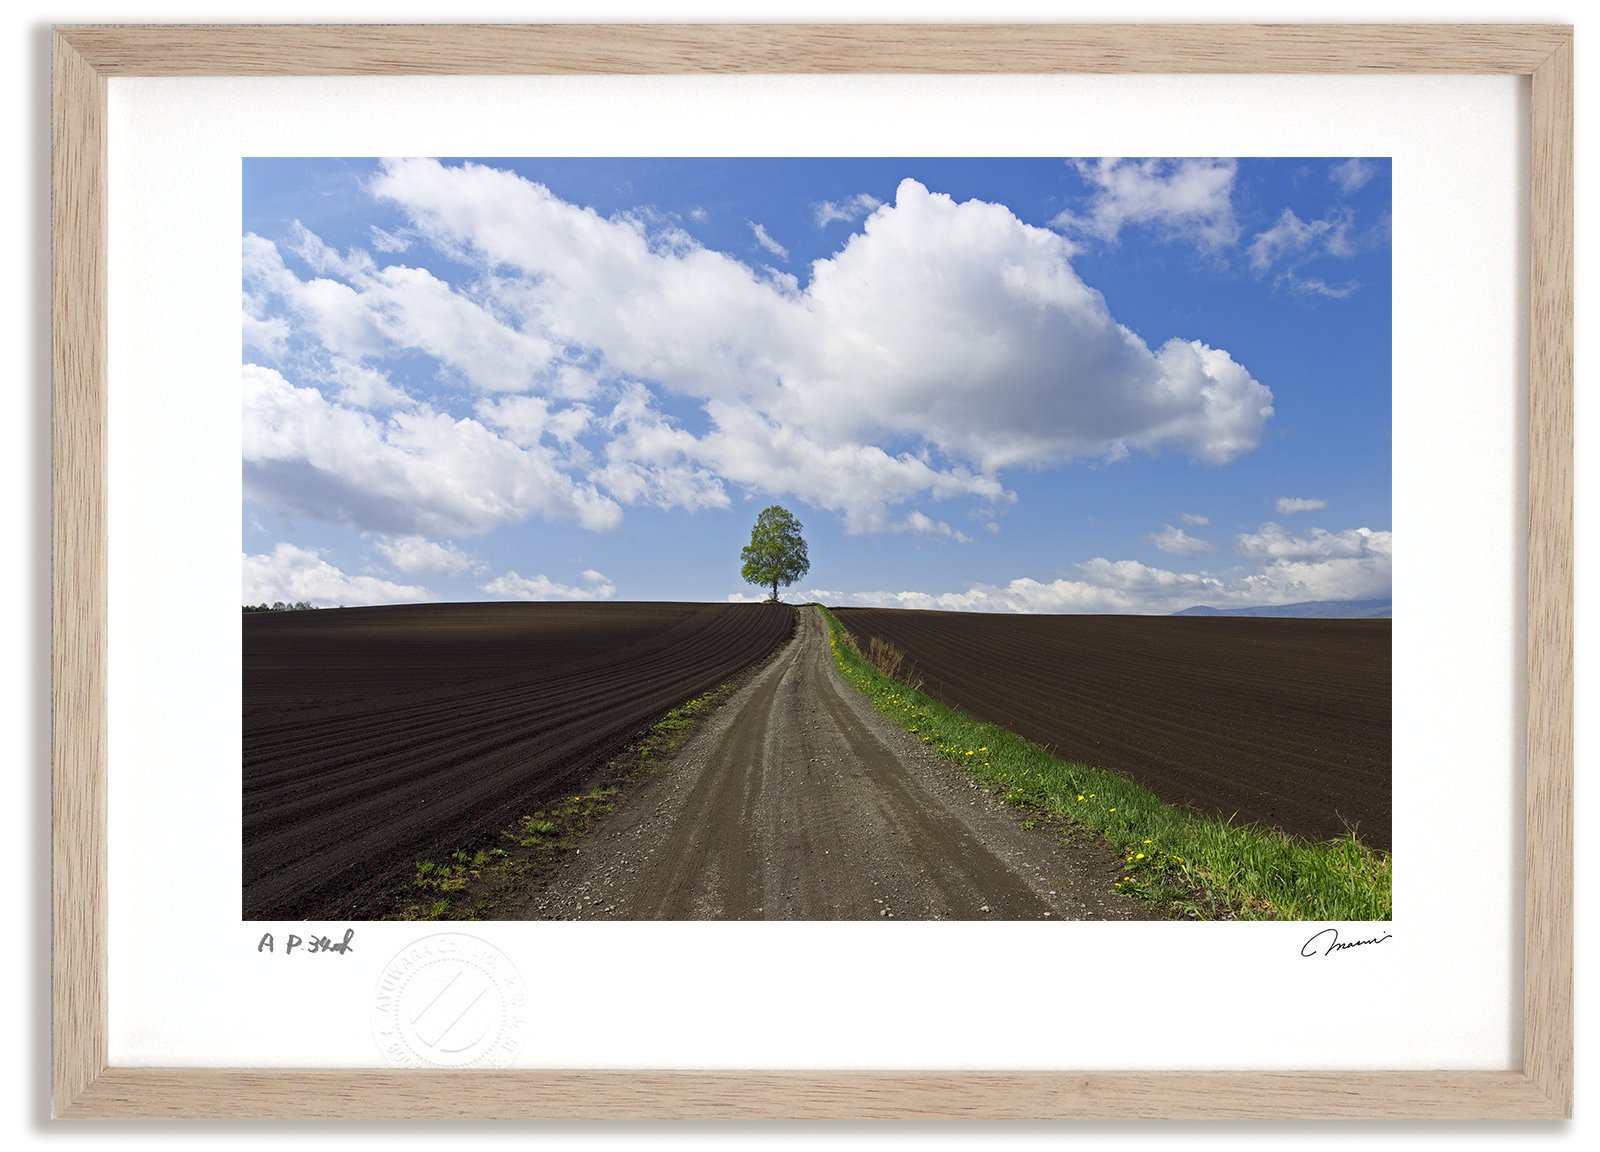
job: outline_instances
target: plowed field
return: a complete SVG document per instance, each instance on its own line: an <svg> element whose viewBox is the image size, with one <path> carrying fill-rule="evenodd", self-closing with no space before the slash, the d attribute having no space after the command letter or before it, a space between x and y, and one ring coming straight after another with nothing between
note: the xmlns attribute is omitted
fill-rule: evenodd
<svg viewBox="0 0 1600 1152"><path fill-rule="evenodd" d="M1357 620L982 614L879 609L837 609L836 616L863 647L875 635L896 644L914 662L926 692L949 705L1027 737L1063 759L1086 762L1132 778L1171 803L1275 826L1313 840L1341 835L1348 823L1371 847L1391 848L1391 621Z"/></svg>
<svg viewBox="0 0 1600 1152"><path fill-rule="evenodd" d="M795 610L779 605L493 603L396 606L243 615L243 907L245 919L370 918L410 880L415 859L436 859L570 790L658 716L759 660L793 632Z"/></svg>

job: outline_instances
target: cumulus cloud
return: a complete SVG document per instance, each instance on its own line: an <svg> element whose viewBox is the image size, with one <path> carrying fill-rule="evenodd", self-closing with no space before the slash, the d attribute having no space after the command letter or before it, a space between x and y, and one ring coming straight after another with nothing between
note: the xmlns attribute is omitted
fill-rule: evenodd
<svg viewBox="0 0 1600 1152"><path fill-rule="evenodd" d="M838 514L849 532L903 530L913 501L971 499L993 506L1013 500L1000 474L1087 457L1114 460L1133 452L1174 453L1221 465L1255 449L1273 412L1271 391L1221 348L1177 337L1152 348L1112 316L1103 297L1077 277L1067 237L1025 224L1003 205L953 199L906 179L891 204L846 203L868 214L862 227L834 256L814 263L808 285L703 247L677 227L638 214L603 217L509 171L408 159L386 163L367 187L406 221L395 233L472 269L459 284L355 250L339 253L302 228L279 245L254 234L245 237L246 310L273 366L246 369L247 478L254 494L292 509L391 535L465 536L533 515L610 529L628 504L695 509L726 506L733 486L754 497L791 497ZM1092 170L1123 199L1095 219L1158 222L1220 236L1221 208L1200 191L1232 185L1231 164L1116 162ZM418 401L389 364L436 361L438 386ZM272 324L289 323L300 344L287 358Z"/></svg>
<svg viewBox="0 0 1600 1152"><path fill-rule="evenodd" d="M318 550L301 548L290 543L278 543L270 554L242 553L243 573L243 604L305 601L319 607L348 606L428 601L432 596L421 586L403 585L369 576L347 574L326 560Z"/></svg>
<svg viewBox="0 0 1600 1152"><path fill-rule="evenodd" d="M616 590L612 581L596 570L590 569L581 572L581 585L565 585L550 580L542 574L526 579L513 570L479 587L482 591L511 599L534 601L608 599L615 595Z"/></svg>
<svg viewBox="0 0 1600 1152"><path fill-rule="evenodd" d="M1095 189L1085 212L1062 211L1051 223L1070 234L1089 235L1106 242L1115 241L1122 228L1132 225L1148 226L1170 239L1180 239L1214 252L1237 242L1239 231L1232 204L1232 194L1238 163L1230 159L1102 159L1095 162L1073 161L1073 166Z"/></svg>
<svg viewBox="0 0 1600 1152"><path fill-rule="evenodd" d="M1204 540L1189 535L1180 528L1173 525L1166 525L1161 532L1151 534L1150 538L1159 550L1176 555L1191 555L1203 552L1215 551L1214 545Z"/></svg>
<svg viewBox="0 0 1600 1152"><path fill-rule="evenodd" d="M604 464L594 475L599 484L622 504L647 504L665 509L677 507L691 511L728 506L729 500L720 477L700 463L701 445L695 437L672 423L659 411L649 390L636 382L626 382L621 397L603 422L610 438L606 446Z"/></svg>
<svg viewBox="0 0 1600 1152"><path fill-rule="evenodd" d="M864 218L881 206L882 202L869 194L860 193L841 201L822 201L813 206L817 228L824 228L831 223L840 221L849 222Z"/></svg>
<svg viewBox="0 0 1600 1152"><path fill-rule="evenodd" d="M786 262L789 258L789 250L773 238L761 224L751 221L747 222L758 245L771 254Z"/></svg>
<svg viewBox="0 0 1600 1152"><path fill-rule="evenodd" d="M1189 526L1205 526L1209 525L1210 521L1208 517L1200 514L1183 513L1179 515L1180 521Z"/></svg>
<svg viewBox="0 0 1600 1152"><path fill-rule="evenodd" d="M242 316L242 334L244 350L264 354L266 358L275 360L286 352L291 330L288 320L280 316L257 316L251 309L257 303L248 298Z"/></svg>
<svg viewBox="0 0 1600 1152"><path fill-rule="evenodd" d="M380 418L367 411L328 401L317 389L297 386L275 369L246 364L242 372L245 495L304 515L392 535L456 536L477 534L534 516L571 521L596 531L614 528L621 520L620 506L589 484L573 481L551 449L518 445L474 419L455 419L424 404Z"/></svg>
<svg viewBox="0 0 1600 1152"><path fill-rule="evenodd" d="M545 338L516 329L427 270L394 264L378 269L366 253L341 256L301 226L289 247L320 275L306 281L286 265L278 246L254 234L246 234L244 268L246 288L254 302L277 297L328 354L353 362L413 348L432 357L482 391L526 391L535 387L554 350Z"/></svg>
<svg viewBox="0 0 1600 1152"><path fill-rule="evenodd" d="M1331 167L1329 171L1329 179L1339 186L1342 192L1348 195L1365 186L1376 174L1378 170L1376 165L1362 158L1351 158Z"/></svg>
<svg viewBox="0 0 1600 1152"><path fill-rule="evenodd" d="M1239 554L1248 558L1296 561L1363 557L1378 552L1388 555L1391 534L1362 528L1334 533L1317 527L1297 536L1278 524L1268 522L1255 533L1241 534L1235 539Z"/></svg>
<svg viewBox="0 0 1600 1152"><path fill-rule="evenodd" d="M1251 572L1177 572L1132 561L1097 558L1074 565L1075 576L1045 582L1023 576L1004 585L974 584L959 592L873 591L829 596L827 602L851 605L968 611L1039 613L1103 613L1168 614L1201 604L1222 608L1271 606L1315 600L1373 599L1390 595L1392 588L1391 534L1362 528L1336 533L1318 531L1294 538L1269 523L1259 533L1240 537L1240 551L1262 562Z"/></svg>
<svg viewBox="0 0 1600 1152"><path fill-rule="evenodd" d="M413 535L377 540L375 545L380 553L396 568L405 573L428 573L447 576L458 576L481 569L482 565L472 556L464 552L451 542L435 542L420 536Z"/></svg>
<svg viewBox="0 0 1600 1152"><path fill-rule="evenodd" d="M352 407L372 409L386 409L409 404L412 400L405 391L394 384L385 372L366 365L335 357L331 361L327 374L328 381L338 388L338 402Z"/></svg>
<svg viewBox="0 0 1600 1152"><path fill-rule="evenodd" d="M1276 502L1277 511L1281 514L1293 514L1324 509L1327 505L1327 501L1322 499L1306 498L1280 497Z"/></svg>

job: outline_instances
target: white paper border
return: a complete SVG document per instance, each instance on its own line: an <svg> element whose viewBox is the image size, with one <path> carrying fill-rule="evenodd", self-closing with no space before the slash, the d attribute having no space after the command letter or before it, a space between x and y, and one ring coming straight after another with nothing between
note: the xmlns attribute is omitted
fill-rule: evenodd
<svg viewBox="0 0 1600 1152"><path fill-rule="evenodd" d="M110 1048L112 1064L380 1066L367 1017L383 965L434 926L362 925L351 957L264 957L238 912L239 158L248 155L1389 155L1395 157L1395 807L1397 870L1394 941L1320 964L1298 958L1302 925L1036 924L500 924L465 926L511 955L530 986L536 1030L519 1063L555 1067L1512 1068L1520 1058L1521 792L1520 629L1526 331L1526 82L1494 77L864 77L267 80L115 79L110 82L111 286Z"/></svg>

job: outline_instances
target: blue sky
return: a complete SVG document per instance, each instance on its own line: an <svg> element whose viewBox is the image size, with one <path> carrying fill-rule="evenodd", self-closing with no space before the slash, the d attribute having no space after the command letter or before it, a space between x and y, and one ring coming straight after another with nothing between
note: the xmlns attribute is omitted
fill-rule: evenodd
<svg viewBox="0 0 1600 1152"><path fill-rule="evenodd" d="M730 600L764 594L739 580L739 552L760 509L780 502L804 523L812 569L786 599L964 610L1168 613L1199 603L1228 607L1389 596L1391 544L1390 164L1383 158L1146 160L994 159L248 159L243 167L243 600L343 604L500 599Z"/></svg>

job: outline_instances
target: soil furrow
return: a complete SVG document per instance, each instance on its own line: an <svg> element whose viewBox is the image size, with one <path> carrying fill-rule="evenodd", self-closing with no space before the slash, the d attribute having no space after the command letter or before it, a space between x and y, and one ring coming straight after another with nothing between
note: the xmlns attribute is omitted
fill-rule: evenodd
<svg viewBox="0 0 1600 1152"><path fill-rule="evenodd" d="M837 617L863 647L875 636L899 647L924 681L923 690L955 708L1018 733L1067 760L1079 760L1132 778L1169 802L1274 826L1312 840L1337 837L1353 824L1362 842L1381 849L1391 848L1391 621L1368 620L1107 616L1026 616L877 609L838 609Z"/></svg>

